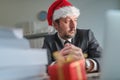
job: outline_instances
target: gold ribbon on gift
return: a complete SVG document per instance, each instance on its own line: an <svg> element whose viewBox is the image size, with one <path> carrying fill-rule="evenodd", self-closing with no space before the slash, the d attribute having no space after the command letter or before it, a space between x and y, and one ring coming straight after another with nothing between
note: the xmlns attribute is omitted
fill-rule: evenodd
<svg viewBox="0 0 120 80"><path fill-rule="evenodd" d="M64 80L63 70L62 69L64 62L65 64L65 59L62 55L61 57L61 53L60 55L58 51L55 51L57 52L53 52L55 53L53 54L55 59L56 59L57 64L58 68L58 79L60 80Z"/></svg>
<svg viewBox="0 0 120 80"><path fill-rule="evenodd" d="M63 67L64 64L67 63L74 61L73 55L71 54L67 55L66 60L57 50L55 53L54 51L54 55L53 53L55 60L56 58L58 69L58 79L60 80L64 80ZM75 66L78 78L78 80L83 80L82 75L82 73L80 63L79 61L75 61L73 65L74 66ZM86 57L87 57L87 55L83 55ZM85 65L84 63L83 65Z"/></svg>
<svg viewBox="0 0 120 80"><path fill-rule="evenodd" d="M77 73L78 79L78 80L82 80L82 76L81 72L80 63L78 62L73 63L75 64Z"/></svg>
<svg viewBox="0 0 120 80"><path fill-rule="evenodd" d="M72 54L67 55L67 57L66 58L62 56L59 52L60 51L57 51L53 53L53 55L56 60L58 68L58 79L61 80L66 80L64 78L64 74L62 73L64 73L62 69L64 68L62 68L65 63L72 62L73 61L73 57Z"/></svg>
<svg viewBox="0 0 120 80"><path fill-rule="evenodd" d="M63 70L62 69L63 65L61 63L59 64L58 62L58 79L60 80L64 80Z"/></svg>
<svg viewBox="0 0 120 80"><path fill-rule="evenodd" d="M84 57L87 58L88 58L88 54L87 53L83 53Z"/></svg>

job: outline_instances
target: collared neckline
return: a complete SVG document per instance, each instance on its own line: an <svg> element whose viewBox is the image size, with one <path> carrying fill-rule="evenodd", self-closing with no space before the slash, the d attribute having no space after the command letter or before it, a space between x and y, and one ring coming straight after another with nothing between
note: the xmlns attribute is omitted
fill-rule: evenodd
<svg viewBox="0 0 120 80"><path fill-rule="evenodd" d="M58 37L60 40L62 44L63 46L66 40L62 39L58 33L57 32ZM68 39L69 42L73 41L72 40L72 38Z"/></svg>

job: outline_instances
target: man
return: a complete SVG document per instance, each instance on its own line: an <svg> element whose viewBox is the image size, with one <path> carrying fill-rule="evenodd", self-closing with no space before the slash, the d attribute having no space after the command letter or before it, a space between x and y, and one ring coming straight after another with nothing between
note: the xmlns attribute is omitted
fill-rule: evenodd
<svg viewBox="0 0 120 80"><path fill-rule="evenodd" d="M53 35L49 35L45 37L43 47L47 49L48 53L49 64L50 64L56 61L55 60L53 56L53 54L55 51L59 51L59 55L60 54L65 57L69 54L72 54L75 60L85 59L86 67L87 72L92 72L99 71L99 60L101 53L101 49L91 30L77 29L77 20L80 14L80 11L69 2L66 0L57 0L49 7L48 14L47 18L49 26L54 26L57 32ZM63 43L67 41L67 43L65 44Z"/></svg>

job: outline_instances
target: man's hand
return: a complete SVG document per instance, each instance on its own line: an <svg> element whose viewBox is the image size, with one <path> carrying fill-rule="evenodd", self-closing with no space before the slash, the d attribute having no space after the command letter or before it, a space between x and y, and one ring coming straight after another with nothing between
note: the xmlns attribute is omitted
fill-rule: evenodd
<svg viewBox="0 0 120 80"><path fill-rule="evenodd" d="M69 43L66 43L64 46L64 47L60 52L61 55L65 57L67 57L69 54L73 56L74 60L85 59L83 55L83 53L81 49Z"/></svg>

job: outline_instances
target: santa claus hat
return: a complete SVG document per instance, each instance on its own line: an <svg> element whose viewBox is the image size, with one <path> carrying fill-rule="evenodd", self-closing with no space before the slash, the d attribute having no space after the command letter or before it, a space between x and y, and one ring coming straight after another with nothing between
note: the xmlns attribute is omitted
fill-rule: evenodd
<svg viewBox="0 0 120 80"><path fill-rule="evenodd" d="M48 12L47 18L48 22L48 25L51 26L52 26L52 21L56 20L62 17L71 16L75 15L77 18L80 14L80 13L79 9L78 9L71 4L71 3L66 0L57 0L49 7Z"/></svg>

